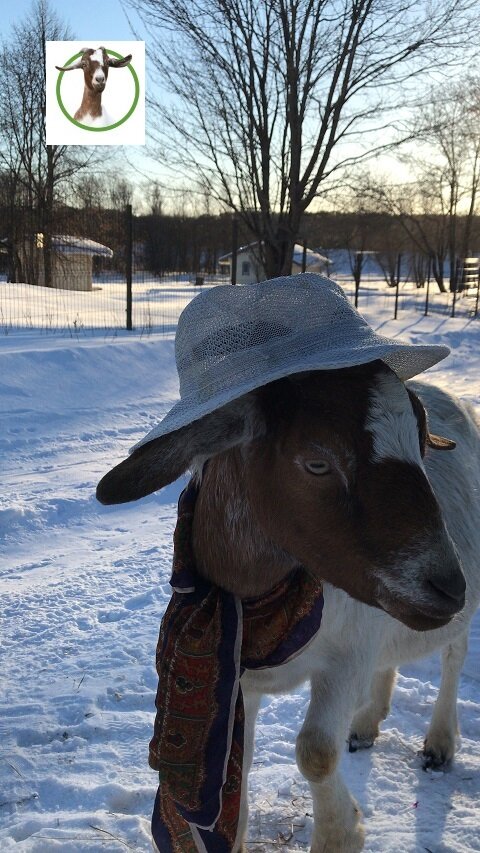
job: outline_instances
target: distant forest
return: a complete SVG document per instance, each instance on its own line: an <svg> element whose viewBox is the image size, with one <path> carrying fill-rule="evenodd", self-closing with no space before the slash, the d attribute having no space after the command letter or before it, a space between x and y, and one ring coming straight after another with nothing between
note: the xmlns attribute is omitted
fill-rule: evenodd
<svg viewBox="0 0 480 853"><path fill-rule="evenodd" d="M450 217L439 215L397 216L381 212L305 213L297 242L328 255L329 251L342 249L348 251L353 275L358 264L358 253L373 253L388 283L394 284L395 271L399 253L409 258L409 275L420 286L425 279L430 258L431 272L441 290L450 287L465 258L480 253L480 216L457 217L453 234ZM128 208L77 207L55 206L50 226L50 234L69 234L92 239L111 248L115 254L111 261L102 261L102 269L107 263L113 270L124 271L130 230L132 242L134 270L144 269L160 275L173 271L213 273L217 271L219 258L232 250L232 214L193 215L153 213L128 218ZM21 280L21 270L12 270L12 258L19 247L44 228L30 208L0 206L0 270L14 279ZM238 225L238 247L247 244L255 239L240 219Z"/></svg>

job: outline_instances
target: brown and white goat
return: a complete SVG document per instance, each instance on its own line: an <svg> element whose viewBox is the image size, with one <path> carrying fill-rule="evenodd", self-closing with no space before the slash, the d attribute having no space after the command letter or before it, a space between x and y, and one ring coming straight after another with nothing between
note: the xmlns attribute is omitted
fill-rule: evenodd
<svg viewBox="0 0 480 853"><path fill-rule="evenodd" d="M200 573L241 597L261 595L299 564L323 581L325 605L320 631L300 656L277 668L245 672L241 679L246 718L241 818L235 851L241 850L247 828L247 776L253 756L255 720L262 693L285 692L309 678L311 682L311 703L297 741L297 764L311 786L315 816L311 850L315 853L353 853L363 848L364 836L360 811L342 779L337 765L350 731L350 749L373 745L380 721L387 715L397 664L443 648L442 683L424 749L425 763L440 765L452 759L457 731L456 690L466 649L468 626L480 595L478 499L480 492L480 431L470 411L441 390L424 384L404 384L382 361L359 367L296 375L265 386L186 427L145 444L103 478L96 493L104 504L134 500L170 483L190 467L202 479L194 517L194 552ZM454 452L438 452L435 448L452 449L454 444L431 435L429 428L456 441Z"/></svg>
<svg viewBox="0 0 480 853"><path fill-rule="evenodd" d="M82 56L73 64L65 67L55 66L59 71L68 71L82 68L84 75L84 89L81 103L74 115L74 119L83 124L104 127L109 126L114 120L110 117L102 104L102 94L105 88L110 68L120 68L128 65L132 58L131 54L120 59L109 56L105 48L101 46L96 50L89 48L82 48Z"/></svg>

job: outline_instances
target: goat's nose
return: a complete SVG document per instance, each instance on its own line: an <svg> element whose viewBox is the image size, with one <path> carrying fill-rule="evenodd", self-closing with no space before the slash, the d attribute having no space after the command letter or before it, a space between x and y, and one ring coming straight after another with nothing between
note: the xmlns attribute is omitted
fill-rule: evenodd
<svg viewBox="0 0 480 853"><path fill-rule="evenodd" d="M437 593L441 595L462 607L464 603L465 599L466 584L464 576L457 562L450 571L435 575L429 578L429 584Z"/></svg>

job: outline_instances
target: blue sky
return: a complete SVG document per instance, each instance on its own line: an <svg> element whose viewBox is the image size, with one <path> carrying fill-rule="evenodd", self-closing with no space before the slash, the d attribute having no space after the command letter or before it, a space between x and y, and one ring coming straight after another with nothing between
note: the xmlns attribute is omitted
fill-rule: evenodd
<svg viewBox="0 0 480 853"><path fill-rule="evenodd" d="M50 4L64 21L69 24L75 35L76 39L88 41L106 38L113 40L130 40L134 38L121 4L119 0L101 0L93 5L86 6L76 0L50 0ZM26 16L32 5L32 0L0 0L0 37L5 38L13 24Z"/></svg>

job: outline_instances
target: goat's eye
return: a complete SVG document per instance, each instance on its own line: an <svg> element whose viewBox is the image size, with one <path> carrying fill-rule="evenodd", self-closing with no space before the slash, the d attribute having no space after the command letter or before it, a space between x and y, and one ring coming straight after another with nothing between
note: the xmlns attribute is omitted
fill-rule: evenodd
<svg viewBox="0 0 480 853"><path fill-rule="evenodd" d="M315 475L323 475L327 474L331 472L331 467L330 463L324 460L317 460L313 461L309 461L305 462L305 467L308 472Z"/></svg>

